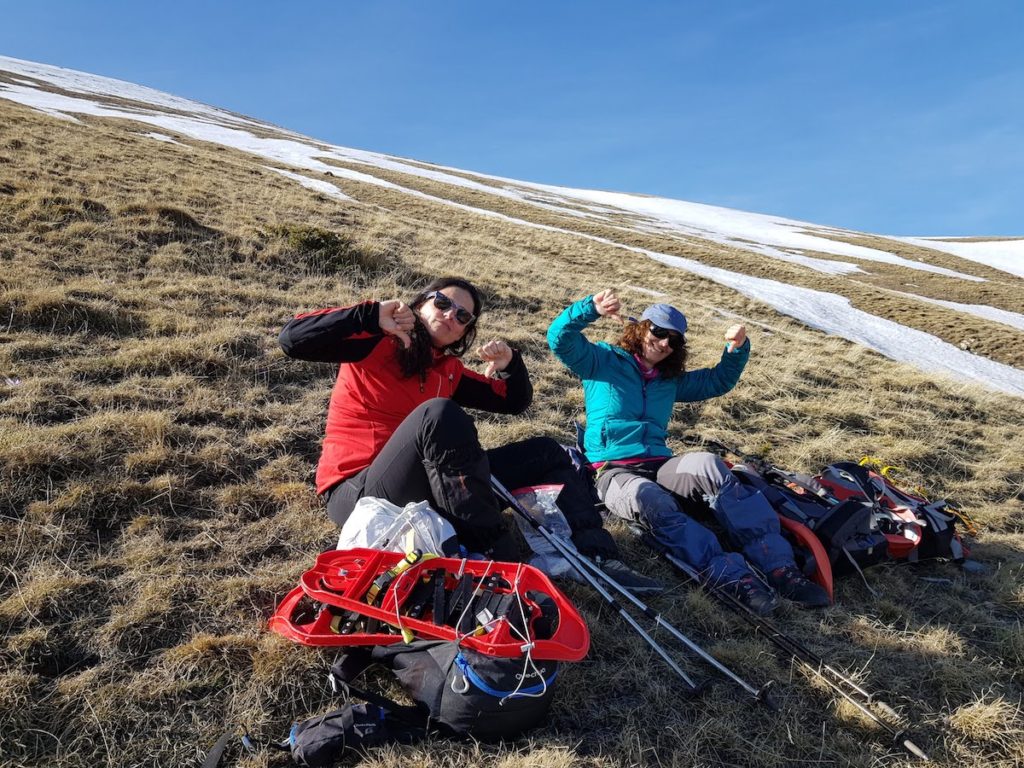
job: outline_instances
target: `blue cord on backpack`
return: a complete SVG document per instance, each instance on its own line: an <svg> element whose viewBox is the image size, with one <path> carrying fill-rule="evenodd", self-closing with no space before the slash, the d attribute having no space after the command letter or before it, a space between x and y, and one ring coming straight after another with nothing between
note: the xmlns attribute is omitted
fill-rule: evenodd
<svg viewBox="0 0 1024 768"><path fill-rule="evenodd" d="M558 668L556 667L550 676L541 683L527 688L522 688L517 691L501 691L492 687L474 671L461 652L455 656L454 661L467 680L480 690L496 698L505 699L533 696L543 693L554 682L558 675Z"/></svg>

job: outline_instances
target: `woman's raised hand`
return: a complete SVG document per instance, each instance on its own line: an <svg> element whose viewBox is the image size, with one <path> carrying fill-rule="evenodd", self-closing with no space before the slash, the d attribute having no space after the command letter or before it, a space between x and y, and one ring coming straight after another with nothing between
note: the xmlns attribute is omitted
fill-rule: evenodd
<svg viewBox="0 0 1024 768"><path fill-rule="evenodd" d="M379 327L384 334L395 336L402 343L403 347L408 348L411 342L410 333L415 323L415 316L413 310L400 300L380 301L379 308Z"/></svg>
<svg viewBox="0 0 1024 768"><path fill-rule="evenodd" d="M513 354L511 347L505 342L500 340L491 340L479 347L477 353L480 359L488 363L484 374L489 378L493 376L498 372L504 370L512 360Z"/></svg>
<svg viewBox="0 0 1024 768"><path fill-rule="evenodd" d="M618 314L621 308L621 303L614 288L608 288L594 295L593 302L596 310L602 316L610 316L622 321Z"/></svg>
<svg viewBox="0 0 1024 768"><path fill-rule="evenodd" d="M730 352L743 345L746 338L746 333L745 326L741 324L736 324L728 328L725 334L725 339L728 344L727 351Z"/></svg>

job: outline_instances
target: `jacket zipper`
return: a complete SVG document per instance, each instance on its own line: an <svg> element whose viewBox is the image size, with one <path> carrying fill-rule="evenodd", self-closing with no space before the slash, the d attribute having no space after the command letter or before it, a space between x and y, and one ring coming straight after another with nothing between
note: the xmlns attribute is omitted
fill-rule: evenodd
<svg viewBox="0 0 1024 768"><path fill-rule="evenodd" d="M643 426L642 433L642 440L644 455L645 457L648 453L647 434L647 423L646 416L647 398L646 393L647 381L642 379L642 413L641 417Z"/></svg>
<svg viewBox="0 0 1024 768"><path fill-rule="evenodd" d="M438 381L436 397L442 397L442 388L444 381L444 376L440 373L438 373ZM450 372L448 375L448 380L450 384L450 391L447 396L449 398L453 396L454 392L454 375ZM421 377L420 382L419 389L421 393L425 392L426 374Z"/></svg>

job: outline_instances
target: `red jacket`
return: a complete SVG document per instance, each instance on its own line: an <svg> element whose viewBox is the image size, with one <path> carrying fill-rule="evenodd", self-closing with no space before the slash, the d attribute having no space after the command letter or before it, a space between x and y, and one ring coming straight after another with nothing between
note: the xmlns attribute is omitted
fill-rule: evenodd
<svg viewBox="0 0 1024 768"><path fill-rule="evenodd" d="M350 307L329 309L298 315L284 327L280 335L281 346L288 356L309 361L339 363L338 376L330 399L325 436L316 476L317 492L322 493L369 466L398 426L412 410L427 400L438 397L451 398L463 406L502 413L521 413L532 401L532 388L526 368L517 351L507 369L508 379L489 379L466 368L458 357L447 355L439 356L423 377L403 377L396 356L398 340L386 335L379 329L379 303L367 301Z"/></svg>

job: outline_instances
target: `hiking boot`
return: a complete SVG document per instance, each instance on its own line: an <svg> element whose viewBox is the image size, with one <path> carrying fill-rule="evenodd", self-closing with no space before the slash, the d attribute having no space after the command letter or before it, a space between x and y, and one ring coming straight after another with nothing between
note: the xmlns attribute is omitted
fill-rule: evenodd
<svg viewBox="0 0 1024 768"><path fill-rule="evenodd" d="M748 574L738 580L722 585L721 589L734 597L745 607L758 616L766 616L772 613L779 603L777 595L752 574Z"/></svg>
<svg viewBox="0 0 1024 768"><path fill-rule="evenodd" d="M613 580L628 591L635 595L656 595L664 591L664 586L659 582L643 575L630 568L619 559L606 559L598 557L595 561L602 571Z"/></svg>
<svg viewBox="0 0 1024 768"><path fill-rule="evenodd" d="M775 568L768 574L769 581L779 594L805 608L822 608L830 605L830 600L825 590L819 585L807 579L800 570L792 565Z"/></svg>

